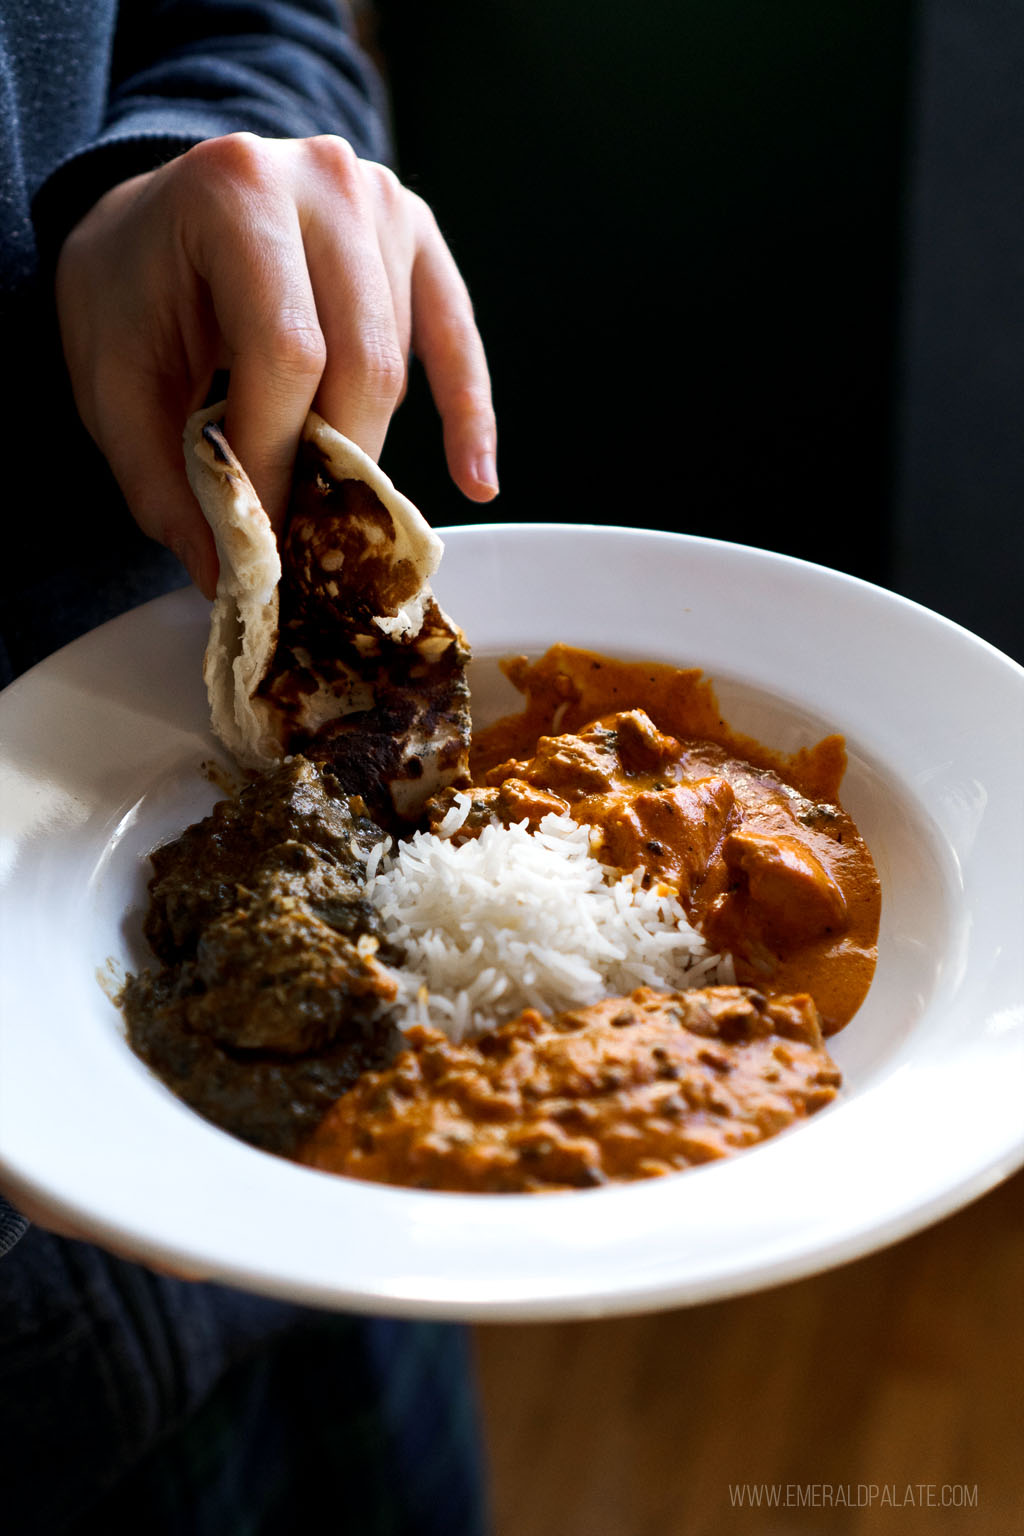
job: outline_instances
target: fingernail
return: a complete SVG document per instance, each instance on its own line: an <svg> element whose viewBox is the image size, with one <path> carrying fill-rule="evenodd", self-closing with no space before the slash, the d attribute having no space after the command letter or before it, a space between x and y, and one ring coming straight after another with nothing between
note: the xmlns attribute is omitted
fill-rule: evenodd
<svg viewBox="0 0 1024 1536"><path fill-rule="evenodd" d="M474 470L474 474L478 483L493 488L496 492L499 487L495 459L493 454L487 453L477 459Z"/></svg>

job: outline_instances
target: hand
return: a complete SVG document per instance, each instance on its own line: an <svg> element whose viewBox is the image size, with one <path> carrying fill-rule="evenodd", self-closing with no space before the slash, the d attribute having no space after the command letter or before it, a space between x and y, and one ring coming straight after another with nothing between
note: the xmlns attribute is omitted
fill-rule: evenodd
<svg viewBox="0 0 1024 1536"><path fill-rule="evenodd" d="M217 560L213 540L185 479L181 436L186 417L204 402L215 370L230 369L225 432L276 527L281 527L297 440L310 406L376 459L404 389L410 344L423 363L442 420L447 461L454 482L475 502L496 495L496 433L486 361L466 287L428 207L385 167L358 159L345 141L331 137L286 141L239 134L202 143L166 166L118 185L105 195L67 237L58 261L55 296L75 403L87 428L111 466L133 514L144 531L176 552L207 597L216 590Z"/></svg>

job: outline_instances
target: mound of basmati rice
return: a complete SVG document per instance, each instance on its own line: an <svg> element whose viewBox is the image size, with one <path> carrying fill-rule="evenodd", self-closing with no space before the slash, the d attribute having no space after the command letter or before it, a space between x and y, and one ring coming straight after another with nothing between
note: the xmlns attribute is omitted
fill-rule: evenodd
<svg viewBox="0 0 1024 1536"><path fill-rule="evenodd" d="M369 858L367 893L380 914L387 934L405 951L406 967L401 971L397 1021L403 1027L429 1023L458 1039L490 1029L531 1005L548 1014L630 992L641 984L674 990L733 980L730 958L711 954L700 934L688 923L683 907L665 888L644 890L638 876L615 877L590 854L590 830L565 815L548 814L532 834L525 823L508 827L488 824L478 836L457 844L449 840L469 812L469 796L459 796L436 833L417 833L393 849L379 844Z"/></svg>

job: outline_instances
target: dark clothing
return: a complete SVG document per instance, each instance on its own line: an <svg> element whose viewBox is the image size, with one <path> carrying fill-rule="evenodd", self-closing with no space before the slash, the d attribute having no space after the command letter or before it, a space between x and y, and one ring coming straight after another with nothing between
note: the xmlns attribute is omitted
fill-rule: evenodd
<svg viewBox="0 0 1024 1536"><path fill-rule="evenodd" d="M28 1224L24 1218L0 1195L0 1258L12 1248L25 1232Z"/></svg>
<svg viewBox="0 0 1024 1536"><path fill-rule="evenodd" d="M14 1536L101 1532L106 1536L290 1536L305 1529L335 1529L343 1536L478 1536L483 1530L479 1459L467 1453L477 1434L466 1335L454 1326L334 1316L213 1286L172 1281L80 1243L64 1241L32 1228L0 1269L0 1528Z"/></svg>
<svg viewBox="0 0 1024 1536"><path fill-rule="evenodd" d="M62 238L103 192L127 177L153 168L205 138L241 129L279 138L337 131L370 159L389 158L387 120L379 81L331 0L126 0L54 0L48 4L4 4L0 26L0 324L7 359L17 362L16 386L4 409L7 481L29 479L30 505L8 505L0 577L0 685L79 633L184 579L176 560L142 535L128 516L114 480L76 417L66 381L52 305L50 274Z"/></svg>
<svg viewBox="0 0 1024 1536"><path fill-rule="evenodd" d="M281 1536L324 1524L361 1536L479 1536L485 1527L475 1407L465 1334L453 1326L329 1315L211 1285L179 1282L31 1227L0 1199L0 1528L14 1536L147 1531L152 1536ZM366 157L388 158L387 129L378 80L329 0L63 0L25 6L12 0L0 13L0 324L16 393L4 407L6 516L0 576L0 684L102 620L185 580L178 563L137 531L102 460L78 422L64 375L51 298L52 266L64 235L102 193L127 176L153 168L204 138L242 129L280 138L340 132Z"/></svg>

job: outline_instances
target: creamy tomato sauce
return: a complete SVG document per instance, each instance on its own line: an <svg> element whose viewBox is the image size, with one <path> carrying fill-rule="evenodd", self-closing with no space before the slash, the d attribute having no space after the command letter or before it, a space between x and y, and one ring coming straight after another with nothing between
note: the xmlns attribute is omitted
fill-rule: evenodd
<svg viewBox="0 0 1024 1536"><path fill-rule="evenodd" d="M870 852L837 798L847 755L838 734L792 756L782 755L732 730L723 720L713 688L699 671L615 660L556 646L538 662L509 662L507 673L525 695L525 710L482 731L474 741L473 779L498 792L496 810L508 821L558 808L599 830L601 861L626 872L641 867L647 878L671 886L712 947L732 953L738 980L776 994L805 990L815 998L827 1034L846 1025L866 996L876 962L881 890Z"/></svg>

